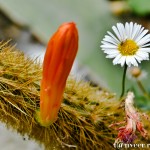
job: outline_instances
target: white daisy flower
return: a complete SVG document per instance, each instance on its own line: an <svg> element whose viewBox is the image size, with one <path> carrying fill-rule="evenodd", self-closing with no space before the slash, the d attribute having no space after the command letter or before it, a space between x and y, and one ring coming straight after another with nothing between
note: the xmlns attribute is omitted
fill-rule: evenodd
<svg viewBox="0 0 150 150"><path fill-rule="evenodd" d="M105 53L107 54L106 58L113 58L113 63L114 65L119 64L122 66L125 64L130 67L131 65L136 66L143 60L149 60L150 47L150 34L148 34L148 30L145 29L140 25L136 23L131 22L129 23L126 22L124 26L122 23L117 23L117 25L112 27L113 31L114 31L115 35L108 31L108 35L105 35L104 39L102 41L102 45L100 46L104 52Z"/></svg>

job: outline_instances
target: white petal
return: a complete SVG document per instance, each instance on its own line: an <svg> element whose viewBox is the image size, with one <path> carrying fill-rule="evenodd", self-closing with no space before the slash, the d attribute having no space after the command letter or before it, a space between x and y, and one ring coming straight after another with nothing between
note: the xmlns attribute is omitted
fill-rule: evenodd
<svg viewBox="0 0 150 150"><path fill-rule="evenodd" d="M117 26L121 39L121 41L124 41L125 37L125 31L124 27L122 23L118 23Z"/></svg>
<svg viewBox="0 0 150 150"><path fill-rule="evenodd" d="M108 45L101 45L101 48L118 48L116 46L111 44L106 44Z"/></svg>
<svg viewBox="0 0 150 150"><path fill-rule="evenodd" d="M136 55L134 57L140 64L143 59L140 57Z"/></svg>
<svg viewBox="0 0 150 150"><path fill-rule="evenodd" d="M135 41L138 43L141 39L148 31L149 30L144 30L137 38Z"/></svg>
<svg viewBox="0 0 150 150"><path fill-rule="evenodd" d="M127 56L126 59L126 63L130 68L131 65L136 66L138 66L138 64L135 58L133 57L135 56Z"/></svg>
<svg viewBox="0 0 150 150"><path fill-rule="evenodd" d="M119 51L117 50L105 50L106 53L111 54L119 54Z"/></svg>
<svg viewBox="0 0 150 150"><path fill-rule="evenodd" d="M137 32L135 40L136 40L136 37L137 39L144 30L144 26L143 28L140 24L139 26L139 31Z"/></svg>
<svg viewBox="0 0 150 150"><path fill-rule="evenodd" d="M150 48L140 48L140 51L142 51L150 53Z"/></svg>
<svg viewBox="0 0 150 150"><path fill-rule="evenodd" d="M114 58L119 54L109 54L105 57L108 58Z"/></svg>
<svg viewBox="0 0 150 150"><path fill-rule="evenodd" d="M119 59L118 64L121 64L122 68L124 65L126 60L126 56L122 56L120 60Z"/></svg>
<svg viewBox="0 0 150 150"><path fill-rule="evenodd" d="M117 45L117 41L116 43L115 39L114 39L110 36L108 35L107 34L103 40L104 41L110 42L116 45Z"/></svg>
<svg viewBox="0 0 150 150"><path fill-rule="evenodd" d="M112 33L108 31L107 33L115 40L118 45L120 42Z"/></svg>
<svg viewBox="0 0 150 150"><path fill-rule="evenodd" d="M119 59L123 56L120 54L118 55L117 55L115 59L114 58L113 63L114 65L118 64Z"/></svg>
<svg viewBox="0 0 150 150"><path fill-rule="evenodd" d="M135 34L133 38L135 41L136 39L139 35L144 29L145 28L141 28L141 25L137 25L136 33Z"/></svg>
<svg viewBox="0 0 150 150"><path fill-rule="evenodd" d="M117 46L118 44L110 37L105 37L102 42L104 45L104 41L105 42L113 44Z"/></svg>
<svg viewBox="0 0 150 150"><path fill-rule="evenodd" d="M128 22L126 22L125 27L126 36L127 35L129 35L129 26Z"/></svg>
<svg viewBox="0 0 150 150"><path fill-rule="evenodd" d="M145 36L140 40L139 39L138 45L140 46L146 43L150 42L150 34L148 34Z"/></svg>
<svg viewBox="0 0 150 150"><path fill-rule="evenodd" d="M138 64L135 58L133 57L131 57L131 62L134 66L138 66Z"/></svg>
<svg viewBox="0 0 150 150"><path fill-rule="evenodd" d="M130 22L129 27L129 38L131 39L132 38L133 28L133 22Z"/></svg>
<svg viewBox="0 0 150 150"><path fill-rule="evenodd" d="M117 28L115 27L117 26L113 26L112 28L114 32L118 38L120 41L121 39L121 37L119 32Z"/></svg>
<svg viewBox="0 0 150 150"><path fill-rule="evenodd" d="M140 57L144 60L147 60L149 57L148 53L143 51L140 51L140 50L136 52L136 55Z"/></svg>
<svg viewBox="0 0 150 150"><path fill-rule="evenodd" d="M131 64L131 60L132 62L131 56L127 56L126 59L126 63L130 68Z"/></svg>
<svg viewBox="0 0 150 150"><path fill-rule="evenodd" d="M112 50L119 51L115 48L102 48L103 51L107 51L111 50L114 51Z"/></svg>
<svg viewBox="0 0 150 150"><path fill-rule="evenodd" d="M136 24L135 22L133 29L132 36L131 34L131 39L135 39L134 38L137 32L138 28L137 22Z"/></svg>
<svg viewBox="0 0 150 150"><path fill-rule="evenodd" d="M136 22L133 27L133 33L132 31L131 39L136 40L136 38L140 35L138 34L142 34L140 33L145 29L140 27L142 26L140 24L139 26Z"/></svg>
<svg viewBox="0 0 150 150"><path fill-rule="evenodd" d="M150 43L146 44L145 44L141 46L143 48L149 46L150 46Z"/></svg>

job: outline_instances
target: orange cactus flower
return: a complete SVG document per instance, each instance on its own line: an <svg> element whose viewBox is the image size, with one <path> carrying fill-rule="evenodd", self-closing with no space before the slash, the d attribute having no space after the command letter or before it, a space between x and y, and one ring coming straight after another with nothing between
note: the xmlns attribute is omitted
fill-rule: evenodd
<svg viewBox="0 0 150 150"><path fill-rule="evenodd" d="M63 97L63 94L66 83L66 81L71 69L78 50L78 32L75 23L71 22L69 23L65 23L61 25L51 38L48 44L44 59L43 68L43 74L41 83L40 100L40 110L37 117L39 122L42 126L48 126L53 123L57 120L58 112L60 108Z"/></svg>

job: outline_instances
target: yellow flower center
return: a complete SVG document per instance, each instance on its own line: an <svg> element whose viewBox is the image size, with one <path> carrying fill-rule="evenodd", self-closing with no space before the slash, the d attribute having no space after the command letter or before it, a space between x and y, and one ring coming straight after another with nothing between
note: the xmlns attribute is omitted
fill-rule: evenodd
<svg viewBox="0 0 150 150"><path fill-rule="evenodd" d="M118 49L123 56L128 56L135 55L136 51L137 52L139 48L137 44L132 40L126 40L126 41L121 43L120 45L119 43Z"/></svg>

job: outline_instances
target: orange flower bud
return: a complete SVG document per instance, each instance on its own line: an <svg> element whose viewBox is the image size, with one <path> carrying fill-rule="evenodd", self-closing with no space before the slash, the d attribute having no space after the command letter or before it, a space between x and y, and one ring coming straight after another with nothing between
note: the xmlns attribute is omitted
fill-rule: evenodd
<svg viewBox="0 0 150 150"><path fill-rule="evenodd" d="M54 122L56 121L59 109L60 109L61 104L64 90L66 83L67 78L69 74L75 58L77 52L78 46L78 32L75 23L71 22L70 23L66 23L62 24L54 34L50 40L48 44L44 59L43 68L43 75L41 83L40 100L40 110L38 113L38 117L37 117L40 124L44 126L48 126Z"/></svg>

